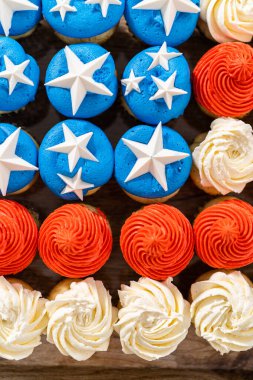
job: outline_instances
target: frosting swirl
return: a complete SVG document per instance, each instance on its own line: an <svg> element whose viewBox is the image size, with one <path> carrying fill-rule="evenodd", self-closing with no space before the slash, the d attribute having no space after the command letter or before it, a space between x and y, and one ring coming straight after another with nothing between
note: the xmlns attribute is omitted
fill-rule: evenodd
<svg viewBox="0 0 253 380"><path fill-rule="evenodd" d="M176 208L163 204L154 204L145 207L134 213L127 219L121 231L120 242L121 249L124 257L127 262L138 274L158 280L166 279L169 276L174 276L181 272L188 264L193 255L194 242L192 228L190 223L186 217Z"/></svg>
<svg viewBox="0 0 253 380"><path fill-rule="evenodd" d="M225 195L231 192L241 193L246 185L253 180L253 139L252 128L249 124L245 124L243 121L230 118L220 118L213 121L211 125L211 129L198 147L196 147L192 154L194 163L198 170L201 184L204 188L209 187L213 187L220 193Z"/></svg>
<svg viewBox="0 0 253 380"><path fill-rule="evenodd" d="M18 360L23 359L31 355L35 347L41 344L41 336L47 325L47 320L45 306L45 300L41 298L41 293L37 291L33 291L25 288L19 283L9 283L4 277L0 277L0 357L11 360Z"/></svg>
<svg viewBox="0 0 253 380"><path fill-rule="evenodd" d="M230 273L216 272L208 276L206 280L201 280L192 285L191 290L192 303L191 306L191 317L196 329L196 334L209 342L213 348L223 354L232 351L245 351L253 348L253 292L252 285L248 279L239 271L235 271Z"/></svg>
<svg viewBox="0 0 253 380"><path fill-rule="evenodd" d="M49 215L42 225L39 234L39 251L42 259L47 266L55 272L63 276L72 278L81 277L85 277L99 270L109 258L112 248L112 234L109 223L103 213L98 209L82 204L67 204L59 208Z"/></svg>
<svg viewBox="0 0 253 380"><path fill-rule="evenodd" d="M69 289L62 293L57 294L55 299L46 303L46 308L48 313L49 319L47 331L47 338L49 342L55 344L61 353L66 356L70 356L76 360L80 361L89 359L96 351L107 351L113 330L113 325L117 317L117 309L112 306L111 297L101 281L95 281L92 277L79 282L72 282Z"/></svg>
<svg viewBox="0 0 253 380"><path fill-rule="evenodd" d="M212 267L230 269L243 267L253 262L253 207L249 204L238 199L229 199L204 209L197 217L194 223L193 228L195 236L195 244L196 252L202 261Z"/></svg>
<svg viewBox="0 0 253 380"><path fill-rule="evenodd" d="M193 88L196 100L205 110L215 116L241 117L253 110L253 48L246 44L239 42L231 42L215 46L204 54L197 64L193 72Z"/></svg>
<svg viewBox="0 0 253 380"><path fill-rule="evenodd" d="M7 200L0 200L0 275L5 275L18 273L27 267L31 263L35 256L37 248L38 229L33 218L27 209L19 203Z"/></svg>
<svg viewBox="0 0 253 380"><path fill-rule="evenodd" d="M172 278L168 278L165 282L161 283L147 278L140 278L138 282L131 281L129 286L121 285L121 291L119 291L120 302L122 307L119 311L119 320L115 325L115 330L119 333L123 351L126 354L134 354L148 361L155 360L166 356L175 351L180 342L184 340L188 332L190 325L190 306L188 302L184 300L182 295L176 287L172 283Z"/></svg>

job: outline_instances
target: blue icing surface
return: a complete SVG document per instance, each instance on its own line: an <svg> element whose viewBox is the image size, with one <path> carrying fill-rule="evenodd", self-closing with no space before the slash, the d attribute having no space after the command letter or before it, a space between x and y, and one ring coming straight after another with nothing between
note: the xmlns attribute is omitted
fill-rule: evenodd
<svg viewBox="0 0 253 380"><path fill-rule="evenodd" d="M148 71L147 70L152 62L152 58L145 53L148 52L158 52L161 47L152 47L145 50L133 57L126 67L123 74L123 79L129 78L131 70L132 68L136 77L146 76L146 78L140 82L139 86L141 93L134 90L132 91L126 96L124 98L129 108L136 118L148 124L158 124L159 122L166 123L170 120L178 117L183 114L184 111L190 100L191 94L190 71L188 64L183 55L169 60L169 70L167 71L161 66L159 65ZM157 77L164 81L165 81L176 71L177 73L174 86L187 92L187 94L173 96L171 111L167 106L164 99L148 100L157 92L158 88L151 76ZM178 50L168 47L167 52L174 52L178 53ZM125 90L126 86L122 85L123 94L125 94Z"/></svg>
<svg viewBox="0 0 253 380"><path fill-rule="evenodd" d="M163 20L160 10L147 10L133 9L131 8L142 1L140 0L129 0L126 2L125 17L127 22L132 32L140 39L149 45L161 45L165 40L169 46L177 46L188 40L194 31L199 17L199 13L195 13L177 12L172 28L168 36L166 36ZM199 0L192 0L192 2L199 6Z"/></svg>
<svg viewBox="0 0 253 380"><path fill-rule="evenodd" d="M5 78L0 78L0 111L13 111L18 110L26 105L30 102L34 100L37 90L39 82L39 77L40 73L39 68L35 60L31 56L26 54L20 44L14 40L10 38L6 37L0 37L0 72L5 71L6 67L5 68L4 55L5 55L16 65L20 64L27 60L30 60L30 62L24 71L24 75L28 77L34 84L34 86L29 85L21 83L17 83L15 88L11 95L9 95L9 81Z"/></svg>
<svg viewBox="0 0 253 380"><path fill-rule="evenodd" d="M86 96L76 114L73 116L70 90L68 89L46 86L47 95L50 101L57 111L68 117L83 118L88 118L96 116L111 107L117 97L118 85L116 74L115 75L116 70L114 61L111 55L109 55L101 68L95 71L93 78L96 82L104 84L113 94L112 96L106 95L100 95L87 92ZM70 48L84 64L85 63L90 62L108 52L104 48L98 45L89 43L82 43L84 44L69 45ZM63 48L52 59L47 69L45 81L46 83L69 72L65 52Z"/></svg>
<svg viewBox="0 0 253 380"><path fill-rule="evenodd" d="M43 14L48 23L59 33L66 36L74 38L87 38L96 36L109 30L119 22L124 12L125 4L125 0L121 0L121 5L110 4L108 9L106 18L102 16L101 8L99 4L86 4L84 0L70 0L70 6L74 6L77 10L76 12L67 12L63 22L59 12L50 12L51 9L57 5L56 0L42 0Z"/></svg>
<svg viewBox="0 0 253 380"><path fill-rule="evenodd" d="M190 174L192 162L191 152L186 142L180 134L173 130L167 127L163 127L163 145L164 149L169 149L187 153L191 155L190 156L171 164L166 165L166 175L168 188L168 192L164 190L150 172L127 182L124 182L135 164L137 159L134 153L123 143L122 138L135 141L142 143L147 144L151 138L154 132L154 128L150 126L140 125L127 131L122 137L116 147L115 152L115 176L118 183L126 192L139 197L148 198L161 198L172 194L183 186Z"/></svg>
<svg viewBox="0 0 253 380"><path fill-rule="evenodd" d="M38 165L38 151L37 146L32 137L21 129L20 132L15 154L29 163L37 167ZM10 175L9 184L7 190L7 194L15 192L25 187L31 183L37 171L32 171L12 171ZM0 144L2 144L6 139L9 136L18 129L13 125L4 123L0 123Z"/></svg>
<svg viewBox="0 0 253 380"><path fill-rule="evenodd" d="M82 190L84 195L89 191L103 185L109 181L113 173L114 159L114 154L113 149L108 139L102 130L90 122L82 120L66 120L55 125L45 136L40 147L39 156L40 177L53 193L62 198L69 201L74 200L79 200L75 193L61 194L66 185L64 181L56 173L73 178L81 167L82 169L82 180L89 183L94 184L94 188ZM86 159L80 158L72 172L69 171L68 154L55 152L47 150L47 148L57 145L65 141L62 124L64 123L76 136L79 136L89 132L94 132L86 148L97 158L98 162L93 161Z"/></svg>

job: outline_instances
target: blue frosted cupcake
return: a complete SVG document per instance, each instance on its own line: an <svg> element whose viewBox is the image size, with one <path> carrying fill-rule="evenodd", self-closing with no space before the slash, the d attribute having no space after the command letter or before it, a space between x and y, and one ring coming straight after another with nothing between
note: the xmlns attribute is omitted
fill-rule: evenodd
<svg viewBox="0 0 253 380"><path fill-rule="evenodd" d="M113 173L114 159L114 153L111 144L103 131L99 128L88 121L76 120L66 120L55 125L45 136L40 147L39 156L39 165L41 178L51 191L56 195L68 201L77 200L83 200L83 197L95 193L98 189L109 181Z"/></svg>
<svg viewBox="0 0 253 380"><path fill-rule="evenodd" d="M4 196L12 194L19 194L24 192L32 186L37 178L38 147L36 143L30 135L24 131L10 124L0 123L0 195Z"/></svg>
<svg viewBox="0 0 253 380"><path fill-rule="evenodd" d="M161 121L165 123L172 119L181 116L189 102L191 95L190 70L187 62L183 55L173 48L168 47L165 41L161 47L152 47L145 50L133 57L126 67L123 74L122 87L126 108L133 116L145 123L156 125Z"/></svg>
<svg viewBox="0 0 253 380"><path fill-rule="evenodd" d="M115 152L115 176L117 181L120 186L130 197L139 202L144 203L164 202L175 195L185 183L190 174L192 163L191 151L188 145L181 135L167 127L163 127L160 122L155 129L151 126L141 125L135 127L127 131L120 140L117 145Z"/></svg>
<svg viewBox="0 0 253 380"><path fill-rule="evenodd" d="M29 36L34 30L41 18L41 0L0 0L0 35L12 37L16 39Z"/></svg>
<svg viewBox="0 0 253 380"><path fill-rule="evenodd" d="M58 52L51 61L47 69L45 83L47 94L50 101L57 111L68 117L83 118L88 118L93 117L107 110L114 102L117 96L118 87L114 60L108 51L99 45L87 43L68 46Z"/></svg>
<svg viewBox="0 0 253 380"><path fill-rule="evenodd" d="M46 0L42 0L43 10L43 15L46 20L56 32L57 36L68 43L85 42L103 43L112 36L124 12L125 6L125 0Z"/></svg>
<svg viewBox="0 0 253 380"><path fill-rule="evenodd" d="M30 55L26 54L21 45L13 39L5 37L0 37L0 113L6 113L19 110L24 107L30 102L34 100L38 88L40 71L36 61Z"/></svg>
<svg viewBox="0 0 253 380"><path fill-rule="evenodd" d="M200 8L199 7L199 0L128 0L126 3L125 18L132 32L140 39L149 45L161 45L165 40L169 46L177 46L188 40L194 31L199 17Z"/></svg>

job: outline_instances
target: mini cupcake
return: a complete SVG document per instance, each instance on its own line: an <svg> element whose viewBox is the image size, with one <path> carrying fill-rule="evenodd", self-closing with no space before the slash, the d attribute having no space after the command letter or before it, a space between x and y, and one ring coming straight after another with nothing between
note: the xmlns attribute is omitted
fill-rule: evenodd
<svg viewBox="0 0 253 380"><path fill-rule="evenodd" d="M194 242L192 227L187 218L177 209L171 206L160 204L156 204L147 206L132 214L125 222L122 228L120 238L120 245L124 258L131 268L139 274L139 275L149 277L156 280L164 280L169 276L175 276L181 272L188 264L193 256Z"/></svg>
<svg viewBox="0 0 253 380"><path fill-rule="evenodd" d="M130 197L139 202L145 203L164 202L176 194L187 180L191 171L192 161L190 150L185 140L175 131L167 127L162 127L161 122L155 129L151 126L139 125L127 131L120 140L115 151L115 176L117 181L121 187Z"/></svg>
<svg viewBox="0 0 253 380"><path fill-rule="evenodd" d="M204 54L197 64L193 72L193 87L195 98L203 111L213 117L236 117L241 118L253 110L253 48L249 45L238 42L232 42L230 43L225 43L215 46Z"/></svg>
<svg viewBox="0 0 253 380"><path fill-rule="evenodd" d="M3 277L0 277L0 357L9 360L20 360L28 357L33 353L34 349L41 344L41 336L47 325L47 318L45 306L46 299L41 298L41 293L33 290L30 286L23 281L14 278L7 280Z"/></svg>
<svg viewBox="0 0 253 380"><path fill-rule="evenodd" d="M88 278L84 280L65 280L59 283L52 291L49 298L51 300L46 303L46 307L49 319L47 330L47 339L50 343L55 344L59 351L65 356L69 356L78 361L83 361L89 359L95 352L107 351L113 331L113 325L117 319L117 309L112 306L111 297L101 281L96 281L92 278Z"/></svg>
<svg viewBox="0 0 253 380"><path fill-rule="evenodd" d="M140 39L149 45L161 45L165 41L171 46L177 46L188 40L194 31L198 20L200 8L199 7L199 0L146 0L128 0L126 3L125 18L132 32Z"/></svg>
<svg viewBox="0 0 253 380"><path fill-rule="evenodd" d="M31 56L26 54L21 45L13 39L5 37L0 37L0 114L19 110L24 107L29 103L34 100L38 88L40 71L36 61Z"/></svg>
<svg viewBox="0 0 253 380"><path fill-rule="evenodd" d="M223 201L219 201L211 206L206 208L199 214L195 220L193 227L195 238L195 246L196 252L202 261L212 267L217 268L231 269L243 267L249 264L253 263L253 207L247 203L235 198L230 198Z"/></svg>
<svg viewBox="0 0 253 380"><path fill-rule="evenodd" d="M94 125L86 121L76 120L67 120L56 125L47 133L42 142L39 154L39 164L41 177L46 185L58 196L67 200L83 200L84 195L89 195L95 192L103 185L108 182L112 175L114 163L114 155L112 147L104 132Z"/></svg>
<svg viewBox="0 0 253 380"><path fill-rule="evenodd" d="M216 272L207 273L194 283L191 288L191 296L192 300L191 309L191 313L192 321L195 326L196 334L209 342L212 347L222 355L233 351L237 352L246 351L253 347L253 293L252 284L248 278L239 271L227 272Z"/></svg>
<svg viewBox="0 0 253 380"><path fill-rule="evenodd" d="M59 38L60 38L67 43L86 42L102 43L109 39L113 34L123 14L125 6L125 0L83 0L82 2L79 0L42 0L43 10L43 14L46 20L56 32Z"/></svg>
<svg viewBox="0 0 253 380"><path fill-rule="evenodd" d="M108 221L106 217L100 210L87 205L79 204L67 204L57 209L47 217L40 229L39 238L39 252L41 257L45 264L53 271L63 276L72 278L85 277L98 271L106 262L109 258L112 250L112 232Z"/></svg>
<svg viewBox="0 0 253 380"><path fill-rule="evenodd" d="M114 102L116 98L118 87L114 61L110 53L99 45L87 43L68 46L58 52L53 58L49 64L46 74L46 82L45 84L48 97L50 101L57 111L68 117L83 118L89 118L98 115L108 109Z"/></svg>
<svg viewBox="0 0 253 380"><path fill-rule="evenodd" d="M212 195L220 194L225 195L231 192L240 193L243 191L247 183L253 181L253 140L252 127L240 120L229 118L218 118L212 122L211 129L208 133L197 136L192 146L193 166L191 176L194 182L199 188Z"/></svg>
<svg viewBox="0 0 253 380"><path fill-rule="evenodd" d="M119 311L119 320L115 325L115 329L119 334L123 352L126 354L134 354L145 360L150 361L156 360L169 355L176 350L178 346L186 337L191 323L190 316L190 305L183 297L179 290L172 283L172 278L169 278L165 281L161 283L147 278L140 278L138 282L131 281L130 286L122 285L119 294L121 308Z"/></svg>
<svg viewBox="0 0 253 380"><path fill-rule="evenodd" d="M182 115L189 102L191 95L190 70L187 62L183 55L175 49L167 47L166 41L162 46L151 47L139 53L129 62L124 71L122 80L121 81L125 107L128 111L132 115L143 122L155 125L160 122L166 123L172 119L176 118Z"/></svg>
<svg viewBox="0 0 253 380"><path fill-rule="evenodd" d="M31 35L41 18L41 0L1 0L0 9L0 35L4 36L3 35L15 38L16 39L24 37Z"/></svg>

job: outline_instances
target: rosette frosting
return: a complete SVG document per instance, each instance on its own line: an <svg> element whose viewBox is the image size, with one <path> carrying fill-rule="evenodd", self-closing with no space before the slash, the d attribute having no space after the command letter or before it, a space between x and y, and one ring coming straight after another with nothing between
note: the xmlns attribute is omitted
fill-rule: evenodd
<svg viewBox="0 0 253 380"><path fill-rule="evenodd" d="M47 217L41 227L39 237L39 251L42 259L49 268L62 276L74 278L87 276L99 270L109 258L112 248L112 235L109 223L103 213L99 210L83 204L67 204L57 209Z"/></svg>
<svg viewBox="0 0 253 380"><path fill-rule="evenodd" d="M248 279L238 271L235 271L230 273L216 272L212 274L205 279L199 281L192 285L191 290L191 296L192 300L191 309L191 314L192 320L195 326L197 335L207 340L213 348L223 354L232 351L245 351L253 348L253 292L252 285Z"/></svg>
<svg viewBox="0 0 253 380"><path fill-rule="evenodd" d="M249 45L239 42L228 42L214 47L204 54L197 64L193 72L193 87L196 100L206 111L215 116L241 117L250 112L253 108L253 48Z"/></svg>
<svg viewBox="0 0 253 380"><path fill-rule="evenodd" d="M127 219L122 229L120 239L121 250L126 261L138 274L158 280L163 280L170 276L174 276L181 272L186 267L193 255L194 241L192 228L190 223L186 217L176 208L163 204L154 204L145 207L134 213Z"/></svg>
<svg viewBox="0 0 253 380"><path fill-rule="evenodd" d="M180 342L184 340L188 332L190 325L190 306L188 302L184 300L182 295L178 289L172 284L172 278L168 278L165 282L161 283L147 278L140 278L138 282L131 281L130 286L122 285L119 292L120 302L122 307L119 311L119 320L115 325L115 330L119 333L123 351L126 354L134 354L146 360L151 361L164 357L175 351Z"/></svg>
<svg viewBox="0 0 253 380"><path fill-rule="evenodd" d="M196 252L202 261L212 267L230 269L243 267L253 262L253 207L249 204L238 199L229 199L206 208L196 218L193 228L195 236L195 244Z"/></svg>

